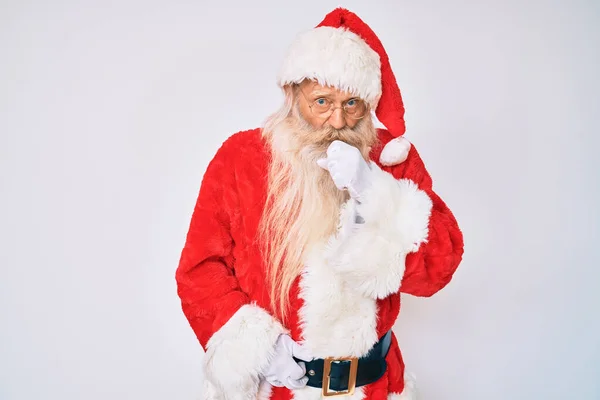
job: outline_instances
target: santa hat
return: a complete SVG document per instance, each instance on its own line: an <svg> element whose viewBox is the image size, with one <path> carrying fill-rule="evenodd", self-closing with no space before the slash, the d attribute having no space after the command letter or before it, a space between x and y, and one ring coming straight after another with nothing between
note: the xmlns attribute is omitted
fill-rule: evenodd
<svg viewBox="0 0 600 400"><path fill-rule="evenodd" d="M282 87L287 84L299 83L306 79L312 79L325 86L331 86L346 91L362 98L369 104L379 120L396 139L390 142L382 154L382 162L388 165L404 161L411 143L400 137L405 133L404 107L400 91L390 65L389 58L376 34L355 14L343 8L338 8L328 14L321 23L314 28L299 35L289 48L278 77L278 84Z"/></svg>

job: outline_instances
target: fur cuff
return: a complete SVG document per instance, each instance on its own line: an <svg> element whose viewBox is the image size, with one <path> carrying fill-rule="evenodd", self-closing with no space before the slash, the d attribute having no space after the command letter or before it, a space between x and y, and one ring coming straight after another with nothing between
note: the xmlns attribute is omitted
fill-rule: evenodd
<svg viewBox="0 0 600 400"><path fill-rule="evenodd" d="M389 173L382 170L372 161L370 174L371 186L364 194L362 204L350 199L342 210L339 232L329 243L328 260L342 275L348 282L364 294L374 298L384 298L399 290L405 267L405 258L407 254L418 250L421 244L427 241L429 220L431 214L432 202L428 195L417 187L413 181L406 179L397 180Z"/></svg>
<svg viewBox="0 0 600 400"><path fill-rule="evenodd" d="M208 341L204 362L204 370L206 383L204 387L204 399L218 399L222 398L240 400L256 400L262 373L267 367L273 355L274 346L279 335L286 332L282 325L265 310L254 304L243 305Z"/></svg>

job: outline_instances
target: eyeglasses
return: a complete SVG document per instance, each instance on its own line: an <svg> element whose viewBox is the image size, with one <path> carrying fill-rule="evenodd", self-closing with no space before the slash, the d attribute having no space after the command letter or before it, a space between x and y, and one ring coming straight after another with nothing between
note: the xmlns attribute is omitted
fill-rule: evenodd
<svg viewBox="0 0 600 400"><path fill-rule="evenodd" d="M312 114L319 118L328 119L337 108L341 108L346 116L356 120L361 119L366 115L368 108L367 104L361 98L352 98L343 102L341 107L334 107L334 102L324 97L320 97L311 102L306 96L302 90L299 90L302 95L309 105Z"/></svg>

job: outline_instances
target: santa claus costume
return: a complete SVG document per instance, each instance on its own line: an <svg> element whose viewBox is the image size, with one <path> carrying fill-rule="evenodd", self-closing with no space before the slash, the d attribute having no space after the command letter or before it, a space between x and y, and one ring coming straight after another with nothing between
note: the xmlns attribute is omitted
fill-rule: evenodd
<svg viewBox="0 0 600 400"><path fill-rule="evenodd" d="M463 256L463 237L453 214L432 188L432 180L414 146L401 136L405 133L403 102L386 53L374 32L354 14L344 9L335 9L315 28L300 35L292 45L284 61L278 80L282 87L308 79L358 95L368 103L386 129L377 129L378 142L370 149L370 190L362 202L351 198L341 208L338 231L306 255L303 269L292 284L287 301L290 313L282 321L272 304L267 286L266 265L257 238L257 229L265 208L269 182L266 175L273 156L259 129L240 132L227 139L211 161L205 173L176 275L183 310L204 350L204 399L321 399L324 393L338 393L348 389L352 379L357 387L346 398L381 400L416 399L416 387L405 370L400 350L392 329L399 313L401 293L430 297L449 283ZM310 385L294 390L272 386L263 379L279 336L286 333L310 351L316 360L306 367ZM350 377L357 363L357 377Z"/></svg>

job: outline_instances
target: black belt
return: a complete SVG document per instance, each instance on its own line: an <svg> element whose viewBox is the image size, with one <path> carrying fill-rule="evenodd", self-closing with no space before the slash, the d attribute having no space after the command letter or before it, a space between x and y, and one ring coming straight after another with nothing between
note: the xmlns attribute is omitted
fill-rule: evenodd
<svg viewBox="0 0 600 400"><path fill-rule="evenodd" d="M346 394L352 394L355 387L360 387L375 382L383 376L387 368L386 357L390 347L392 335L391 329L375 344L368 354L359 358L351 357L316 359L305 363L307 373L306 375L309 379L307 385L323 389L323 395L328 396ZM296 361L302 361L297 358Z"/></svg>

